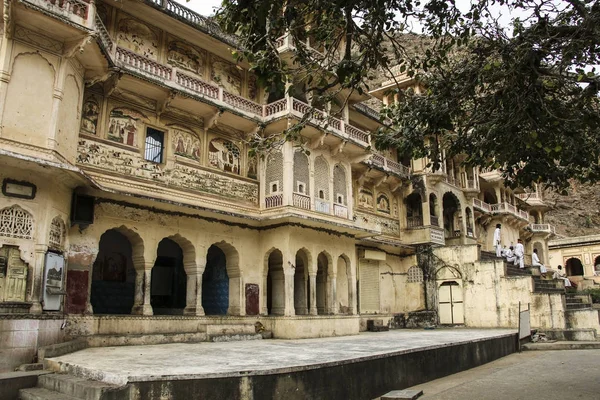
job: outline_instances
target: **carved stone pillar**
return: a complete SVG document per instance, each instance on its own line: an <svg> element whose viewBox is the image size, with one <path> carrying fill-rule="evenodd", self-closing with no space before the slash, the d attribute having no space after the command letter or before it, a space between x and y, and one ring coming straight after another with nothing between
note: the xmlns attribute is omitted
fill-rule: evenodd
<svg viewBox="0 0 600 400"><path fill-rule="evenodd" d="M332 314L337 314L338 312L337 291L337 279L336 275L332 275L329 279L330 292L329 307L329 312Z"/></svg>
<svg viewBox="0 0 600 400"><path fill-rule="evenodd" d="M310 315L316 315L318 314L317 310L316 297L317 299L316 292L316 285L317 277L316 272L314 273L310 273L309 275L310 287L310 294L309 292L310 298Z"/></svg>
<svg viewBox="0 0 600 400"><path fill-rule="evenodd" d="M186 306L184 310L184 315L190 315L201 316L205 315L202 303L202 280L205 267L198 265L195 262L185 266L185 269L187 278L186 301Z"/></svg>
<svg viewBox="0 0 600 400"><path fill-rule="evenodd" d="M27 291L26 297L26 301L30 301L32 303L29 312L33 314L42 314L42 308L43 295L42 291L45 261L45 255L48 249L48 245L38 244L35 248L34 266L31 275L31 290Z"/></svg>
<svg viewBox="0 0 600 400"><path fill-rule="evenodd" d="M153 310L151 304L151 278L152 268L154 263L136 263L136 259L133 259L134 265L136 272L136 285L135 290L134 305L132 309L132 314L145 315L153 315Z"/></svg>
<svg viewBox="0 0 600 400"><path fill-rule="evenodd" d="M353 315L357 313L357 302L356 289L357 291L356 282L356 277L353 275L349 275L348 278L348 289L349 287L348 294L348 312Z"/></svg>
<svg viewBox="0 0 600 400"><path fill-rule="evenodd" d="M295 316L294 299L294 270L288 267L283 269L284 281L284 316Z"/></svg>

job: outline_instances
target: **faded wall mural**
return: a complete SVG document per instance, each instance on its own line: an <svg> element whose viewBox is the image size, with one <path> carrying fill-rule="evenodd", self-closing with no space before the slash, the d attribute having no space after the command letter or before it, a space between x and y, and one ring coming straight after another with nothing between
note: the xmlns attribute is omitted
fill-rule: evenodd
<svg viewBox="0 0 600 400"><path fill-rule="evenodd" d="M214 57L211 68L211 77L212 81L222 86L227 91L241 96L242 86L242 72L233 64L222 59Z"/></svg>
<svg viewBox="0 0 600 400"><path fill-rule="evenodd" d="M193 190L221 197L237 199L254 204L258 204L258 184L246 182L217 173L213 173L197 168L176 163L171 168L146 161L141 157L140 152L116 149L112 146L89 139L79 139L77 163L125 175L148 179L175 187Z"/></svg>
<svg viewBox="0 0 600 400"><path fill-rule="evenodd" d="M367 208L373 209L373 194L370 190L365 188L361 188L359 191L358 201L358 205L362 207Z"/></svg>
<svg viewBox="0 0 600 400"><path fill-rule="evenodd" d="M146 118L140 113L131 109L121 108L114 108L111 112L109 117L108 132L108 139L117 142L133 146L137 146L137 138L139 127L138 122Z"/></svg>
<svg viewBox="0 0 600 400"><path fill-rule="evenodd" d="M380 194L377 199L377 210L384 213L390 214L390 203L388 197L384 194Z"/></svg>
<svg viewBox="0 0 600 400"><path fill-rule="evenodd" d="M190 132L185 131L180 129L174 129L172 132L172 143L174 154L191 159L195 161L200 161L201 142L198 136Z"/></svg>
<svg viewBox="0 0 600 400"><path fill-rule="evenodd" d="M81 130L86 133L94 135L96 134L98 118L99 114L100 107L98 103L93 99L89 99L84 103L82 112L81 125Z"/></svg>
<svg viewBox="0 0 600 400"><path fill-rule="evenodd" d="M173 40L169 42L168 47L167 60L169 64L182 69L187 70L199 75L204 75L206 53L195 48L181 41Z"/></svg>
<svg viewBox="0 0 600 400"><path fill-rule="evenodd" d="M209 145L209 161L210 165L224 171L240 174L240 149L230 141L222 138L212 139Z"/></svg>
<svg viewBox="0 0 600 400"><path fill-rule="evenodd" d="M124 18L119 21L117 39L118 45L156 61L158 57L158 34L148 26L139 21L132 18Z"/></svg>

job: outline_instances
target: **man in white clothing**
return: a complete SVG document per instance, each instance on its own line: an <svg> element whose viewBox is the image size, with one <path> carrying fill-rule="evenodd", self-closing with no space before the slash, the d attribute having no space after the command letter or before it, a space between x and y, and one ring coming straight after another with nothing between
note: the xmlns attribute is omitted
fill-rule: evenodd
<svg viewBox="0 0 600 400"><path fill-rule="evenodd" d="M547 271L546 267L542 264L539 258L537 249L535 249L533 250L532 259L532 265L535 267L539 267L540 271L541 274L545 274Z"/></svg>
<svg viewBox="0 0 600 400"><path fill-rule="evenodd" d="M494 233L494 245L496 249L496 255L497 257L501 257L501 249L502 251L501 242L501 224L497 224Z"/></svg>
<svg viewBox="0 0 600 400"><path fill-rule="evenodd" d="M518 242L515 249L515 257L516 257L515 261L515 265L517 265L518 264L520 269L524 269L524 247L521 239L518 239Z"/></svg>
<svg viewBox="0 0 600 400"><path fill-rule="evenodd" d="M511 247L507 250L505 252L506 261L509 263L515 263L516 258L514 254L514 250L513 246L509 246Z"/></svg>
<svg viewBox="0 0 600 400"><path fill-rule="evenodd" d="M562 279L564 282L565 289L567 287L572 287L572 285L569 279L563 274L562 267L560 264L558 267L558 270L554 272L553 277L553 279Z"/></svg>

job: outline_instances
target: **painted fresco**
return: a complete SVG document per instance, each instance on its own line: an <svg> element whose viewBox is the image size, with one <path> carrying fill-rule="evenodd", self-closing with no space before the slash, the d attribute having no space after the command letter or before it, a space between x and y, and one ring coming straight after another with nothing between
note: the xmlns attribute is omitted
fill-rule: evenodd
<svg viewBox="0 0 600 400"><path fill-rule="evenodd" d="M174 154L191 159L195 161L200 161L201 142L198 136L192 133L183 130L177 129L173 129L173 138L172 142Z"/></svg>
<svg viewBox="0 0 600 400"><path fill-rule="evenodd" d="M258 179L257 170L257 156L253 156L248 158L248 160L247 177L253 179Z"/></svg>
<svg viewBox="0 0 600 400"><path fill-rule="evenodd" d="M361 207L374 209L373 208L373 193L369 190L365 188L361 188L359 191L358 203Z"/></svg>
<svg viewBox="0 0 600 400"><path fill-rule="evenodd" d="M212 81L222 86L227 91L234 94L241 95L242 87L242 72L233 64L221 59L217 58L213 60L211 70L211 77Z"/></svg>
<svg viewBox="0 0 600 400"><path fill-rule="evenodd" d="M158 51L158 35L146 25L136 20L129 18L125 18L119 22L117 39L118 45L149 58L157 61Z"/></svg>
<svg viewBox="0 0 600 400"><path fill-rule="evenodd" d="M217 138L212 140L209 145L209 161L210 165L224 171L239 174L240 172L240 151L238 147L226 139Z"/></svg>
<svg viewBox="0 0 600 400"><path fill-rule="evenodd" d="M139 129L138 122L144 118L143 115L133 110L122 108L115 108L110 113L108 129L108 139L120 143L126 144L132 146L137 146L137 138Z"/></svg>
<svg viewBox="0 0 600 400"><path fill-rule="evenodd" d="M81 137L79 141L77 164L83 167L89 166L98 169L102 169L116 174L159 182L168 186L190 190L221 197L238 200L242 202L256 204L258 203L258 184L244 181L216 172L207 171L180 163L175 163L171 166L161 165L149 162L143 158L139 151L135 150L118 149L111 145L88 138Z"/></svg>
<svg viewBox="0 0 600 400"><path fill-rule="evenodd" d="M200 51L189 45L181 41L170 41L168 47L167 60L169 64L181 69L187 70L199 75L204 75L205 61L206 57L205 53Z"/></svg>
<svg viewBox="0 0 600 400"><path fill-rule="evenodd" d="M388 214L390 213L390 204L389 200L386 195L382 194L380 194L377 199L377 210Z"/></svg>
<svg viewBox="0 0 600 400"><path fill-rule="evenodd" d="M98 103L95 100L91 99L84 103L82 112L81 127L81 131L89 134L96 135L97 126L100 107Z"/></svg>

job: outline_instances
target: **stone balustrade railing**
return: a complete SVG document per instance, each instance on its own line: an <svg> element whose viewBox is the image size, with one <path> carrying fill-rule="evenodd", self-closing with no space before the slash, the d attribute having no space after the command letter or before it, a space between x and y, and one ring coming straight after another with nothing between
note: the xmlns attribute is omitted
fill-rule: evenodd
<svg viewBox="0 0 600 400"><path fill-rule="evenodd" d="M265 208L270 208L279 207L283 205L283 194L279 194L275 195L269 196L265 198Z"/></svg>
<svg viewBox="0 0 600 400"><path fill-rule="evenodd" d="M534 232L542 232L556 234L556 231L554 226L549 224L530 224L529 226L531 231Z"/></svg>
<svg viewBox="0 0 600 400"><path fill-rule="evenodd" d="M489 213L506 213L511 214L518 218L528 221L529 217L529 213L526 211L518 209L517 207L511 204L505 202L491 205L482 201L479 199L473 199L473 207L482 211Z"/></svg>
<svg viewBox="0 0 600 400"><path fill-rule="evenodd" d="M303 194L297 193L293 193L293 201L294 207L310 210L311 208L311 198L308 196Z"/></svg>
<svg viewBox="0 0 600 400"><path fill-rule="evenodd" d="M384 169L395 173L400 176L408 178L411 173L410 167L405 166L392 160L390 160L379 154L374 154L370 157L370 162L374 165Z"/></svg>
<svg viewBox="0 0 600 400"><path fill-rule="evenodd" d="M348 217L348 209L347 207L340 204L334 204L333 207L334 211L334 215L338 217L347 219Z"/></svg>
<svg viewBox="0 0 600 400"><path fill-rule="evenodd" d="M67 20L70 22L75 23L89 29L93 29L95 24L95 19L96 15L95 10L95 6L83 0L19 0L25 3L27 3L35 8L41 9L60 19Z"/></svg>
<svg viewBox="0 0 600 400"><path fill-rule="evenodd" d="M422 227L423 225L423 217L419 215L415 216L407 217L407 227L410 228Z"/></svg>

